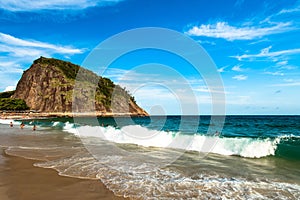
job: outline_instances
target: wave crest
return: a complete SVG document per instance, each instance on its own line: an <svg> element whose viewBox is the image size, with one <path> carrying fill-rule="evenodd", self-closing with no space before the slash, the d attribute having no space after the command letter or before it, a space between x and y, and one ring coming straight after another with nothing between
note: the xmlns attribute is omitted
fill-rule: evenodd
<svg viewBox="0 0 300 200"><path fill-rule="evenodd" d="M192 135L188 135L180 132L162 131L148 129L139 125L132 125L123 127L120 129L110 126L106 127L96 126L82 126L76 127L70 123L66 123L63 130L81 137L96 137L116 143L123 143L134 144L146 147L154 147L171 148L202 152L208 153L209 152L224 155L234 155L249 158L259 158L274 155L281 138L246 138L236 137L232 138L203 135L196 134Z"/></svg>

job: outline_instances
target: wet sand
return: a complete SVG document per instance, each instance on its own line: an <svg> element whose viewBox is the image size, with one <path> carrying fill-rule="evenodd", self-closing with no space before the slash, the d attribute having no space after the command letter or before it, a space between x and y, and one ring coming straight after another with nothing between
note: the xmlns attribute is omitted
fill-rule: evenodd
<svg viewBox="0 0 300 200"><path fill-rule="evenodd" d="M6 155L2 149L0 149L0 200L40 200L40 199L47 200L63 200L67 199L78 200L95 200L102 199L106 200L113 199L118 200L125 199L117 197L110 191L99 181L93 180L86 180L59 176L56 171L50 169L46 169L35 167L33 165L35 161L17 157Z"/></svg>

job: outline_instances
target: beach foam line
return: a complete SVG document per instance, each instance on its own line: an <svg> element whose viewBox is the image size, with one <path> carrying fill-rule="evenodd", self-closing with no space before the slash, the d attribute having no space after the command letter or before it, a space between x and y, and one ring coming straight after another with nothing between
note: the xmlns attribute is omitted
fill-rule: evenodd
<svg viewBox="0 0 300 200"><path fill-rule="evenodd" d="M275 155L276 150L281 138L254 138L236 137L232 138L203 135L196 134L192 135L186 135L178 132L151 130L139 125L132 125L123 127L119 129L111 126L106 127L96 126L81 126L75 127L75 125L67 122L64 127L64 131L71 133L83 138L92 137L96 137L116 143L126 144L134 144L146 147L152 147L171 148L210 153L214 153L224 155L232 155L250 158L260 158Z"/></svg>
<svg viewBox="0 0 300 200"><path fill-rule="evenodd" d="M0 119L0 124L5 124L9 125L11 121L12 122L13 122L14 125L20 125L21 123L17 121L10 119Z"/></svg>
<svg viewBox="0 0 300 200"><path fill-rule="evenodd" d="M214 153L224 155L232 155L250 158L260 158L268 156L274 156L279 143L290 138L299 137L290 135L284 136L280 136L276 138L258 138L236 137L228 138L230 137L219 137L197 134L191 135L187 135L180 132L152 130L146 128L139 125L131 125L120 128L116 128L111 126L104 127L100 126L92 126L84 125L86 126L75 125L74 123L66 122L60 122L54 121L51 126L61 128L66 132L73 134L79 137L96 137L116 143L127 144L134 144L146 147L172 148L209 153ZM14 125L19 125L21 122L8 119L0 119L0 123L10 125L8 124L12 121Z"/></svg>
<svg viewBox="0 0 300 200"><path fill-rule="evenodd" d="M204 199L202 198L213 199L219 198L226 199L240 199L241 196L247 197L247 199L264 199L268 198L272 199L276 198L285 199L290 198L299 199L300 195L300 186L296 184L272 181L260 176L254 180L248 180L242 177L228 176L220 174L210 173L210 171L202 171L191 177L180 172L170 168L159 168L155 169L156 165L152 163L144 163L138 166L139 169L132 167L132 163L127 160L127 155L119 156L114 155L101 157L101 159L95 159L91 154L76 154L74 156L58 160L35 164L35 166L46 168L56 169L61 176L66 176L70 177L94 179L99 179L105 184L107 188L114 192L116 195L136 199L190 199ZM145 173L137 173L142 168Z"/></svg>

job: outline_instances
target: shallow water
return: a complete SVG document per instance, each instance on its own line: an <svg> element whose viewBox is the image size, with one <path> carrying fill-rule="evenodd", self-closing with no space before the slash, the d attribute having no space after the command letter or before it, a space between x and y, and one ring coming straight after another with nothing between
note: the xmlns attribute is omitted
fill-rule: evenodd
<svg viewBox="0 0 300 200"><path fill-rule="evenodd" d="M300 199L300 191L299 126L300 118L293 116L231 116L226 118L224 127L221 131L219 122L210 123L210 117L189 117L182 121L178 115L168 117L136 118L130 120L126 118L104 118L96 119L82 118L76 119L62 118L26 121L25 130L20 130L18 126L11 128L7 127L8 121L2 120L0 127L1 146L6 148L6 154L41 160L34 166L56 169L60 175L90 179L99 179L112 191L118 196L129 197L136 199L172 199L176 198L205 199ZM30 130L33 123L38 125L38 131ZM221 136L214 136L215 130L222 132ZM206 131L212 129L211 133Z"/></svg>

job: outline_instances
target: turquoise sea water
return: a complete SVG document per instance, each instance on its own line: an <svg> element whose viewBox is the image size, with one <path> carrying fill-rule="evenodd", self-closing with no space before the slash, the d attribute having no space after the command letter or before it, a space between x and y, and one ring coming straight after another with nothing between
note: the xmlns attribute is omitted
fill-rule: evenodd
<svg viewBox="0 0 300 200"><path fill-rule="evenodd" d="M84 118L57 118L33 120L24 120L26 125L24 130L20 130L18 126L19 121L14 121L14 128L8 128L9 120L1 120L1 128L0 133L2 137L0 145L5 148L8 154L41 160L36 166L55 169L62 175L82 178L99 179L111 190L117 195L126 197L146 199L207 199L300 199L300 116L226 116L224 125L220 122L224 119L220 116L151 116L153 117ZM34 123L39 127L37 131L30 130Z"/></svg>

